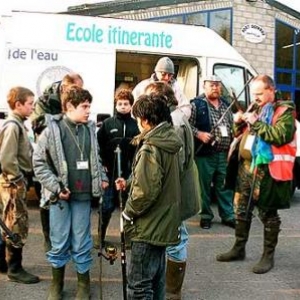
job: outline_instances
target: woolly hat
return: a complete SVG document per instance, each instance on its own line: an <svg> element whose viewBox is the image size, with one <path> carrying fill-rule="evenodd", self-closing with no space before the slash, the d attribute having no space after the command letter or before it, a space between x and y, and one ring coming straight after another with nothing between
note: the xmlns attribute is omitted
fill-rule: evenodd
<svg viewBox="0 0 300 300"><path fill-rule="evenodd" d="M155 67L154 71L157 72L163 72L167 73L174 74L174 65L172 61L169 57L163 57L159 59Z"/></svg>

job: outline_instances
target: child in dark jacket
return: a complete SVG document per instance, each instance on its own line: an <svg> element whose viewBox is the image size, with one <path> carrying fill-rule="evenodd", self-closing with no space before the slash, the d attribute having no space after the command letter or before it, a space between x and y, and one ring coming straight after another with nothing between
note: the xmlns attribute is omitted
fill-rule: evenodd
<svg viewBox="0 0 300 300"><path fill-rule="evenodd" d="M118 177L117 170L117 156L115 150L119 144L121 151L121 163L122 177L127 179L131 172L131 167L135 151L135 147L130 143L133 137L139 134L137 123L131 116L131 110L134 100L132 93L129 89L119 89L115 95L115 106L116 112L115 116L106 119L97 133L98 143L100 147L100 154L107 172L109 178L110 184L103 197L102 212L102 221L101 236L102 244L103 246L107 228L113 212L118 205L118 195L115 189L114 184L115 179ZM123 198L127 199L127 194L124 192Z"/></svg>

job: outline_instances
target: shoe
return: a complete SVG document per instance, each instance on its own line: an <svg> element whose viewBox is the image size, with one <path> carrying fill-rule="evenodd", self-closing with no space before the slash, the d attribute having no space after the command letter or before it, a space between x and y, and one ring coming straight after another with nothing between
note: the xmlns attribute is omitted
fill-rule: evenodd
<svg viewBox="0 0 300 300"><path fill-rule="evenodd" d="M236 223L234 219L230 219L228 220L222 220L221 224L222 222L222 224L231 228L235 229Z"/></svg>
<svg viewBox="0 0 300 300"><path fill-rule="evenodd" d="M200 227L204 229L210 229L211 227L211 221L206 219L202 220L200 222Z"/></svg>

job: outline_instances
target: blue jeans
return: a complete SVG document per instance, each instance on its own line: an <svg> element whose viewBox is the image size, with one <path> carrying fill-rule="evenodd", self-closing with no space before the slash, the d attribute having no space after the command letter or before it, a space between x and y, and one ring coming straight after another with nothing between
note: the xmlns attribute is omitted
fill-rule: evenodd
<svg viewBox="0 0 300 300"><path fill-rule="evenodd" d="M180 262L188 260L187 259L187 255L188 237L189 237L186 226L184 222L182 222L180 228L181 239L179 244L175 246L168 246L166 249L166 253L168 258L176 262Z"/></svg>
<svg viewBox="0 0 300 300"><path fill-rule="evenodd" d="M165 247L157 246L142 242L132 242L131 259L128 272L128 300L134 299L153 300L164 300L165 298Z"/></svg>
<svg viewBox="0 0 300 300"><path fill-rule="evenodd" d="M60 268L67 264L72 259L75 264L77 272L81 274L86 273L91 267L92 260L91 251L93 244L91 234L91 224L90 220L91 210L91 201L79 201L75 199L71 199L68 201L59 200L58 203L50 205L50 236L52 248L46 255L48 260L54 268Z"/></svg>

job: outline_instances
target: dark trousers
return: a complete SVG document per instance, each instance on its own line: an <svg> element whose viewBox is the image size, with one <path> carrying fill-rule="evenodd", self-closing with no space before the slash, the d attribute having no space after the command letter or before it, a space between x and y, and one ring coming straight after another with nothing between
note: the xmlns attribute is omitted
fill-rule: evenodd
<svg viewBox="0 0 300 300"><path fill-rule="evenodd" d="M161 246L156 246L142 242L132 242L131 259L128 272L128 300L132 299L155 300L165 300L165 267L166 263L165 258L165 252L166 248Z"/></svg>

